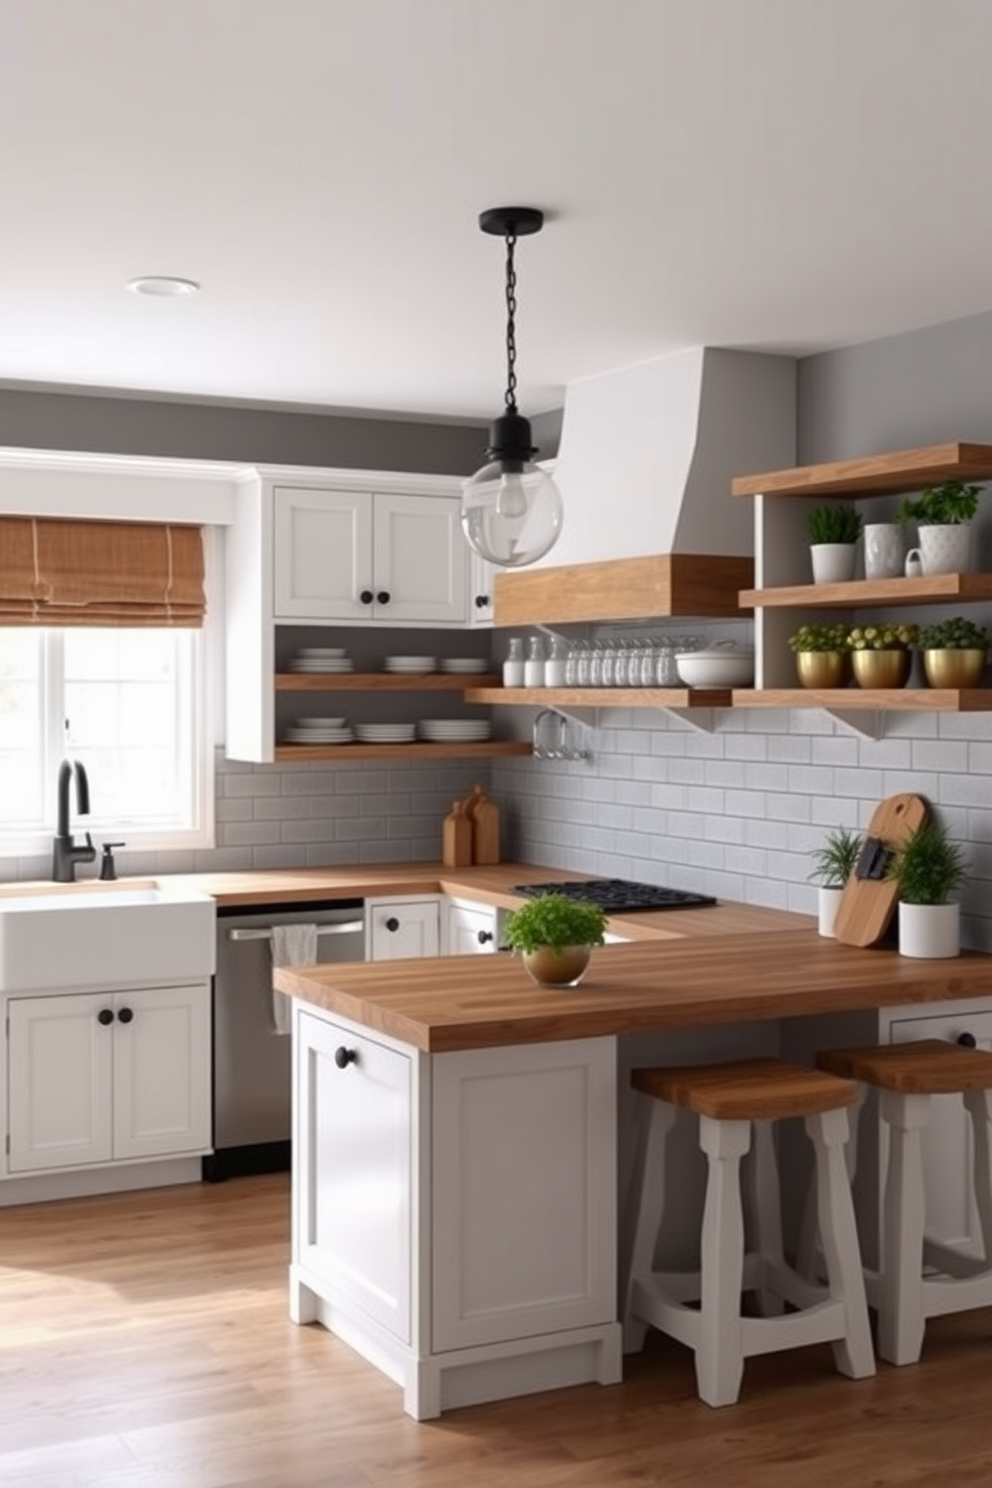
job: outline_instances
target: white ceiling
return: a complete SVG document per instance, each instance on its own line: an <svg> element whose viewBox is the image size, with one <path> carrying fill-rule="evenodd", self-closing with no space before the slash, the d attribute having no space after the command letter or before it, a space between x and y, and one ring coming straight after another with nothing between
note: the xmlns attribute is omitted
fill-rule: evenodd
<svg viewBox="0 0 992 1488"><path fill-rule="evenodd" d="M991 0L230 0L0 0L0 380L487 419L500 411L504 381L503 243L477 231L480 209L514 202L546 209L545 231L518 244L520 407L530 415L561 405L568 381L698 344L806 354L992 309ZM124 290L129 277L157 272L201 280L203 293L189 300L143 299Z"/></svg>

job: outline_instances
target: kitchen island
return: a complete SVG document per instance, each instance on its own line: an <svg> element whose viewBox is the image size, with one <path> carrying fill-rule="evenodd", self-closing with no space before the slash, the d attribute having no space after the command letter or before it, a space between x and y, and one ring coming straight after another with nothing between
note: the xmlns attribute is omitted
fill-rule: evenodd
<svg viewBox="0 0 992 1488"><path fill-rule="evenodd" d="M910 960L889 949L861 950L823 939L807 926L736 934L648 940L598 949L582 986L564 991L536 988L513 956L465 957L276 971L276 987L293 998L294 1070L293 1246L289 1307L296 1322L321 1322L403 1386L405 1410L420 1420L452 1407L586 1381L617 1382L622 1372L617 1297L619 1203L629 1124L627 1072L633 1063L811 1051L819 1042L878 1037L880 1012L966 1017L992 1002L992 958L972 952L940 963Z"/></svg>

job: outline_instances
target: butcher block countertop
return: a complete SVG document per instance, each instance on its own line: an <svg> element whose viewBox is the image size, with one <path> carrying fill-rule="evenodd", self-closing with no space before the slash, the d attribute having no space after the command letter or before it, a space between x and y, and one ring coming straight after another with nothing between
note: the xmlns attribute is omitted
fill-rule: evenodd
<svg viewBox="0 0 992 1488"><path fill-rule="evenodd" d="M819 936L812 927L751 932L745 939L733 934L611 945L595 949L588 972L578 988L546 990L532 983L518 957L504 954L275 970L277 989L429 1053L771 1019L992 995L992 957L969 951L952 960L928 961L903 957L891 949L859 950Z"/></svg>

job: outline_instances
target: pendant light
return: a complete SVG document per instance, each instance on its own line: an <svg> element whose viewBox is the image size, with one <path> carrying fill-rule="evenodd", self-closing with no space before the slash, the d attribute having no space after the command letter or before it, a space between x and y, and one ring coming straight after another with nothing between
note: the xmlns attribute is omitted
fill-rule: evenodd
<svg viewBox="0 0 992 1488"><path fill-rule="evenodd" d="M478 221L481 231L506 238L506 269L505 288L507 312L506 345L507 373L505 412L491 423L487 463L463 484L461 520L466 539L477 554L496 567L517 568L533 563L549 551L560 533L563 517L562 498L553 480L531 461L539 450L533 445L530 422L518 413L516 402L516 281L514 254L517 238L541 231L544 219L542 211L524 207L501 207L482 212Z"/></svg>

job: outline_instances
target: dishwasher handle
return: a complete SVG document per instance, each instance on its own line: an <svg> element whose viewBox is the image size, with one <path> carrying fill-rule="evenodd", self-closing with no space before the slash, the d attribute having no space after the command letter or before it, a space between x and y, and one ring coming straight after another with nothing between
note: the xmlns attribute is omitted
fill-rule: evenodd
<svg viewBox="0 0 992 1488"><path fill-rule="evenodd" d="M318 937L326 935L355 934L364 933L364 919L354 920L330 924L318 924L316 928ZM266 940L272 940L272 929L267 927L252 927L250 928L232 928L227 931L227 939L231 942Z"/></svg>

